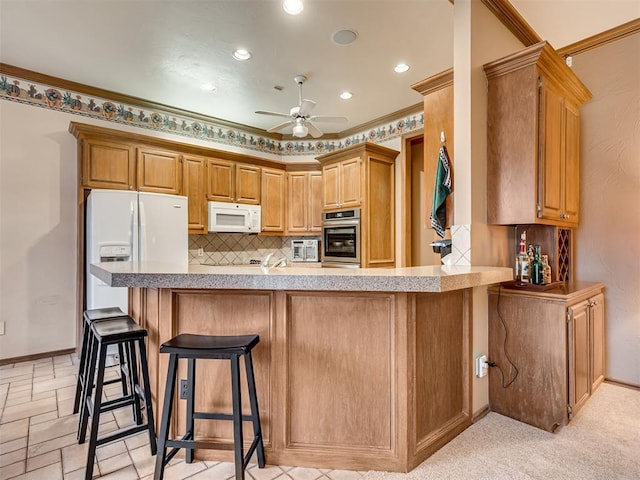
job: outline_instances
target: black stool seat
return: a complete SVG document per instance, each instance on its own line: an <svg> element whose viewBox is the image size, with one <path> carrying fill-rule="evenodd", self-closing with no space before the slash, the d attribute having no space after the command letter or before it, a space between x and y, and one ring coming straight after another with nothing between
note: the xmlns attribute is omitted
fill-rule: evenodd
<svg viewBox="0 0 640 480"><path fill-rule="evenodd" d="M189 334L181 334L160 345L160 352L170 354L165 391L156 462L154 480L162 480L165 466L181 448L186 450L185 460L188 464L194 461L194 448L220 448L219 444L195 439L195 420L233 420L234 440L233 446L235 461L236 480L244 480L246 466L253 453L256 452L259 468L265 467L264 450L260 422L251 351L259 342L259 335L225 336L213 336ZM232 401L233 413L197 412L195 408L196 359L222 359L230 361L231 367ZM168 434L173 405L178 363L179 358L187 359L186 434L180 439L169 439ZM239 361L240 356L244 358L251 411L250 415L242 415ZM245 455L243 449L243 421L252 422L254 438ZM172 449L167 453L167 447Z"/></svg>
<svg viewBox="0 0 640 480"><path fill-rule="evenodd" d="M83 314L83 336L80 357L77 382L76 386L73 410L74 414L79 412L80 407L80 403L86 383L86 378L93 378L93 375L90 376L86 369L89 352L89 347L91 331L91 325L95 322L124 317L128 316L118 307L107 307L101 308L85 310ZM127 357L121 345L119 345L118 352L121 372L120 377L112 380L106 381L105 384L110 384L120 382L122 385L122 396L128 395L128 390L125 376L127 375Z"/></svg>
<svg viewBox="0 0 640 480"><path fill-rule="evenodd" d="M105 319L91 323L88 361L85 371L85 386L82 397L82 406L79 420L78 439L80 444L85 442L88 424L91 416L91 427L85 476L85 480L92 480L93 469L96 447L146 430L149 434L151 454L155 455L157 450L154 420L145 343L147 331L140 326L129 315L116 318ZM107 383L104 379L106 366L107 348L110 344L123 348L126 353L128 371L126 377L128 384L128 392L119 398L102 402L103 388ZM129 406L133 407L136 425L99 438L98 433L101 413ZM143 422L141 399L144 403L146 414L146 423ZM139 371L142 377L143 387L140 386ZM96 378L93 382L94 373ZM138 357L140 363L138 368Z"/></svg>
<svg viewBox="0 0 640 480"><path fill-rule="evenodd" d="M191 353L202 358L209 354L216 355L222 354L227 355L233 354L244 355L259 343L259 335L229 336L215 336L188 334L181 334L162 344L160 351L162 353L174 353L187 355ZM195 349L197 352L190 352Z"/></svg>

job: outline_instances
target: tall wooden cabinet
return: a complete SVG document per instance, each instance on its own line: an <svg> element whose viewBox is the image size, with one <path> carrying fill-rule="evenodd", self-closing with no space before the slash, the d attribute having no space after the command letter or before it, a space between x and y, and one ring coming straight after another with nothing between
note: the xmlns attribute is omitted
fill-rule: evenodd
<svg viewBox="0 0 640 480"><path fill-rule="evenodd" d="M604 329L604 296L602 283L576 282L561 288L542 292L494 287L489 289L489 359L497 365L489 370L489 401L491 410L548 431L553 431L570 421L604 379L605 368Z"/></svg>
<svg viewBox="0 0 640 480"><path fill-rule="evenodd" d="M324 211L330 211L357 207L361 208L361 250L360 255L362 267L395 267L395 159L399 152L370 142L364 142L317 158L322 165L323 197Z"/></svg>
<svg viewBox="0 0 640 480"><path fill-rule="evenodd" d="M299 236L310 235L320 235L322 230L322 214L323 210L322 197L323 181L322 172L318 171L289 171L287 175L287 234Z"/></svg>
<svg viewBox="0 0 640 480"><path fill-rule="evenodd" d="M206 158L201 156L189 155L183 155L183 177L182 194L188 197L188 226L190 234L206 234L208 231L208 215L206 199Z"/></svg>
<svg viewBox="0 0 640 480"><path fill-rule="evenodd" d="M484 69L488 80L488 110L487 219L489 224L541 224L571 227L577 226L579 218L579 165L580 127L579 106L591 98L591 93L547 42L541 42L515 54L485 65Z"/></svg>
<svg viewBox="0 0 640 480"><path fill-rule="evenodd" d="M425 227L431 228L430 217L432 208L434 187L437 168L439 151L442 144L441 135L444 135L445 143L452 164L451 169L453 173L454 146L453 117L453 69L449 69L410 86L424 96L424 173L424 178L425 218L423 219ZM445 225L448 229L453 223L453 195L449 195L446 200L446 216Z"/></svg>

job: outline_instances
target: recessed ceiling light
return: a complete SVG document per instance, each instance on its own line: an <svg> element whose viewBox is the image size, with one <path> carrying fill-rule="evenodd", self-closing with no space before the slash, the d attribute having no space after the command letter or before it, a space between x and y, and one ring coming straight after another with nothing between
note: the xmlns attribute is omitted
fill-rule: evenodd
<svg viewBox="0 0 640 480"><path fill-rule="evenodd" d="M251 54L248 50L244 49L238 49L232 53L233 56L236 60L243 61L250 59L252 55Z"/></svg>
<svg viewBox="0 0 640 480"><path fill-rule="evenodd" d="M409 66L407 64L401 63L394 67L394 71L397 73L403 73L409 70Z"/></svg>
<svg viewBox="0 0 640 480"><path fill-rule="evenodd" d="M340 30L332 34L332 39L335 44L343 46L348 45L352 43L356 40L357 36L357 32L347 29L343 29L345 30Z"/></svg>
<svg viewBox="0 0 640 480"><path fill-rule="evenodd" d="M300 14L303 10L304 6L303 5L302 0L283 0L283 8L285 12L291 15L296 15Z"/></svg>
<svg viewBox="0 0 640 480"><path fill-rule="evenodd" d="M216 86L211 83L205 83L200 86L200 89L204 91L210 91L208 92L214 91L216 90Z"/></svg>
<svg viewBox="0 0 640 480"><path fill-rule="evenodd" d="M340 94L340 98L345 99L343 100L347 100L349 99L353 96L351 92L345 91Z"/></svg>

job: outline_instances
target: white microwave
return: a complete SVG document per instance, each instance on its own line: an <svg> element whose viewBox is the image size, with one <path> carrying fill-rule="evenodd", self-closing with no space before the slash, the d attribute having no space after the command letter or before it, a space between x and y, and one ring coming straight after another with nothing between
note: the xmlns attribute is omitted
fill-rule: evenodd
<svg viewBox="0 0 640 480"><path fill-rule="evenodd" d="M260 205L254 205L240 204L221 202L208 202L208 232L215 232L244 233L259 233L261 229L261 209Z"/></svg>

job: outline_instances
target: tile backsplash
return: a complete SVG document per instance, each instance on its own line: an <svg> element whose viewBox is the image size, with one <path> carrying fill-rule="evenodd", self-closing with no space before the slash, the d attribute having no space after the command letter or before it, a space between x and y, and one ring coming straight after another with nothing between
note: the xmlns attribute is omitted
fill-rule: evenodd
<svg viewBox="0 0 640 480"><path fill-rule="evenodd" d="M210 233L206 235L189 235L189 263L196 264L229 265L238 265L249 264L251 260L261 260L268 254L274 252L273 259L284 257L291 261L292 257L291 240L298 237L265 236L239 233ZM204 256L198 256L198 251L201 247L204 252ZM307 238L320 238L318 237L303 237Z"/></svg>

